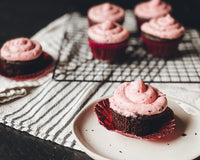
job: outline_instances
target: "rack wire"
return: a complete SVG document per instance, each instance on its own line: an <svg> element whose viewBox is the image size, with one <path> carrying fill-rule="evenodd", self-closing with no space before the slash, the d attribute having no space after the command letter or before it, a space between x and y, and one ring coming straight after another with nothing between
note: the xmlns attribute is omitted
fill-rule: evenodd
<svg viewBox="0 0 200 160"><path fill-rule="evenodd" d="M167 58L163 58L155 57L147 53L144 49L140 34L136 33L131 34L129 45L125 53L128 58L120 64L114 63L110 63L98 60L93 58L88 44L87 29L87 20L85 17L75 16L68 21L68 27L66 27L65 33L62 42L59 53L59 57L56 64L53 75L54 80L59 81L80 81L99 82L103 81L110 82L118 82L131 81L141 79L146 82L153 83L200 83L200 35L198 30L194 29L187 29L182 41L179 46L179 53L172 57Z"/></svg>

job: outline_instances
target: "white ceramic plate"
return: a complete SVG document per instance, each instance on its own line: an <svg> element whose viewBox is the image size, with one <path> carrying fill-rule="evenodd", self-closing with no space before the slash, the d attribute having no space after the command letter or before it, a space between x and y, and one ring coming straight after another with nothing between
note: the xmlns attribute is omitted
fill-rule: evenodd
<svg viewBox="0 0 200 160"><path fill-rule="evenodd" d="M149 141L126 137L115 132L106 130L105 128L98 123L98 119L94 112L94 106L100 99L87 106L80 113L75 119L73 123L73 132L75 137L83 151L93 158L99 160L105 160L109 159L118 160L141 160L145 159L180 160L178 159L185 160L192 159L200 156L200 110L186 103L167 96L168 100L168 106L173 110L175 115L176 125L174 132L170 135L161 140L157 141Z"/></svg>

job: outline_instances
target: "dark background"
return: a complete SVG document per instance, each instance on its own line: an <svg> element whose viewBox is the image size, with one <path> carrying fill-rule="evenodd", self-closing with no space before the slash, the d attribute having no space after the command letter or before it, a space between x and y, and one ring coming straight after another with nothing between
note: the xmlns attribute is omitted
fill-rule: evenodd
<svg viewBox="0 0 200 160"><path fill-rule="evenodd" d="M93 5L106 2L102 0L33 0L0 0L0 45L9 39L22 36L29 37L31 36L39 30L55 19L61 16L66 13L69 13L74 11L78 11L85 15L87 14L87 9ZM200 24L200 0L167 0L165 1L172 5L173 9L173 16L181 22L187 27L194 27L199 28ZM142 0L111 0L108 2L114 3L121 6L126 9L132 9L138 3Z"/></svg>
<svg viewBox="0 0 200 160"><path fill-rule="evenodd" d="M13 38L22 36L29 37L33 35L42 28L52 21L66 13L69 13L74 11L78 11L85 15L87 14L87 9L93 5L105 2L101 0L50 0L36 0L32 1L28 0L0 0L0 47L6 41ZM41 160L45 159L46 160L60 159L75 160L73 159L82 160L89 159L89 157L84 154L80 152L76 152L68 148L63 147L51 142L38 139L25 133L17 131L0 123L0 159L2 160L7 159L11 160L36 159ZM200 29L200 0L166 0L173 8L173 16L177 19L187 27ZM126 9L133 9L136 3L142 2L139 0L113 0L108 2L114 3L121 6Z"/></svg>

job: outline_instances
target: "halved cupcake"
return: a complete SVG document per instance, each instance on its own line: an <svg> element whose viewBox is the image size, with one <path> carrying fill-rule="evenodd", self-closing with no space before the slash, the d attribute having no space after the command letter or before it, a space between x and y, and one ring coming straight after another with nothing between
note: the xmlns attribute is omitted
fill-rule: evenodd
<svg viewBox="0 0 200 160"><path fill-rule="evenodd" d="M115 131L126 136L151 140L160 138L164 137L169 134L173 131L175 125L173 112L167 105L167 100L164 94L157 89L151 86L146 84L142 81L135 81L131 82L126 82L121 84L115 91L113 96L107 99L101 101L96 104L95 108L95 112L97 115L99 122L105 127L110 130Z"/></svg>
<svg viewBox="0 0 200 160"><path fill-rule="evenodd" d="M4 43L1 49L0 58L0 64L1 68L0 71L2 75L8 77L16 79L25 78L32 78L41 74L42 74L53 61L52 57L50 57L47 53L43 52L41 45L36 41L23 37L18 38L12 39Z"/></svg>

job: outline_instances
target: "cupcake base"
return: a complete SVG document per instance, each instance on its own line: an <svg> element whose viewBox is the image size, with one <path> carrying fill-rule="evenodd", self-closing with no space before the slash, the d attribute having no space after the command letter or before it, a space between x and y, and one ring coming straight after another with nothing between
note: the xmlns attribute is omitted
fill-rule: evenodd
<svg viewBox="0 0 200 160"><path fill-rule="evenodd" d="M2 59L0 59L0 74L5 77L12 79L19 80L24 80L34 78L43 74L50 70L52 67L53 62L53 58L51 56L44 52L45 53L42 53L40 57L34 60L28 61L9 61Z"/></svg>
<svg viewBox="0 0 200 160"><path fill-rule="evenodd" d="M125 51L128 45L128 38L126 41L116 44L100 44L93 41L89 39L88 40L91 50L92 53L94 58L105 61L112 62L116 62L116 61L118 62L123 60L125 56Z"/></svg>
<svg viewBox="0 0 200 160"><path fill-rule="evenodd" d="M160 126L158 127L153 128L155 124L149 126L149 123L154 122L156 122L156 118L155 116L151 122L148 121L153 118L152 117L152 116L143 117L141 118L136 118L135 121L137 123L132 123L133 119L129 117L120 116L120 117L113 115L113 111L109 106L109 101L108 99L104 99L96 104L95 108L95 112L98 118L99 123L109 130L114 131L123 135L130 137L141 139L150 140L154 140L162 138L170 134L171 134L174 129L175 123L175 121L173 117L173 111L169 108L167 108L163 114L158 120L159 121L163 121L158 123L161 123L157 126ZM151 128L150 130L148 129L148 133L145 131L147 127L148 125L149 127L147 128ZM132 122L130 123L132 124L127 124L126 121ZM160 120L163 118L165 120ZM135 124L134 125L134 126L131 125ZM119 122L120 124L117 123ZM145 125L143 124L146 123ZM139 134L137 133L140 132Z"/></svg>
<svg viewBox="0 0 200 160"><path fill-rule="evenodd" d="M173 119L173 115L172 110L171 111L168 107L163 113L155 115L150 116L144 115L139 115L138 113L137 117L126 117L119 114L113 110L111 108L111 114L113 118L113 124L115 129L120 130L125 133L129 134L133 134L137 136L145 136L149 134L151 134L157 131L162 127L164 123L169 121Z"/></svg>
<svg viewBox="0 0 200 160"><path fill-rule="evenodd" d="M144 46L148 53L149 53L155 56L162 57L168 57L174 55L178 52L178 46L180 42L182 37L174 40L169 40L161 39L142 33L141 32L141 36L144 43Z"/></svg>

